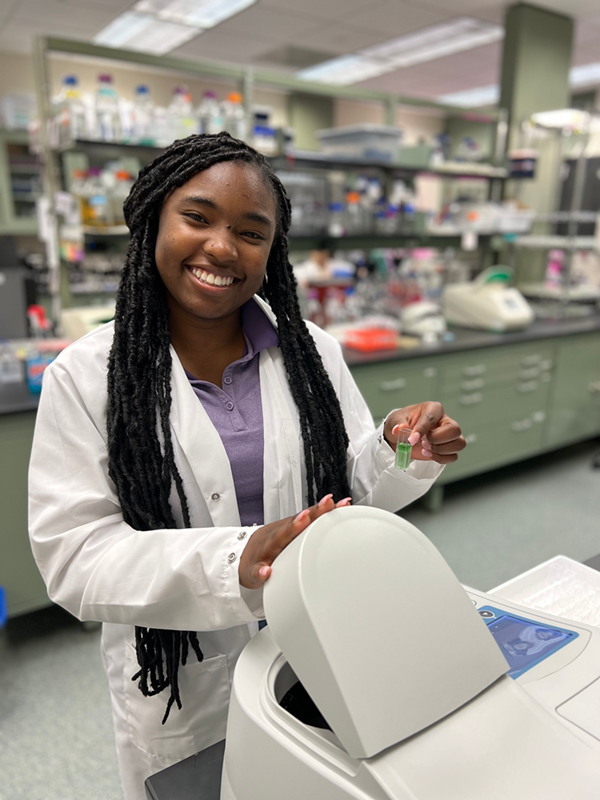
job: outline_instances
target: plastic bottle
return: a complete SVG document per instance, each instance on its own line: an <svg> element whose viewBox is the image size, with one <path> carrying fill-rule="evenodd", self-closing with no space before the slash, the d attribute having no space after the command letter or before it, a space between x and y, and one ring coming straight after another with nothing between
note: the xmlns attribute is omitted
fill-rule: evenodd
<svg viewBox="0 0 600 800"><path fill-rule="evenodd" d="M346 232L344 222L344 204L335 202L328 205L328 210L329 214L328 221L328 234L333 237L340 237L344 236Z"/></svg>
<svg viewBox="0 0 600 800"><path fill-rule="evenodd" d="M143 144L155 144L155 133L153 128L155 112L155 106L150 94L149 86L144 85L139 85L136 89L132 109L132 135L133 141Z"/></svg>
<svg viewBox="0 0 600 800"><path fill-rule="evenodd" d="M81 190L83 214L83 221L85 225L102 228L111 225L113 220L110 197L102 180L100 168L91 168L88 172L87 179Z"/></svg>
<svg viewBox="0 0 600 800"><path fill-rule="evenodd" d="M245 141L247 134L247 122L246 113L242 103L243 99L241 94L237 92L230 92L222 105L222 110L224 125L224 129L234 137Z"/></svg>
<svg viewBox="0 0 600 800"><path fill-rule="evenodd" d="M64 77L61 90L55 100L55 108L59 126L59 142L62 144L79 139L87 139L87 132L86 115L82 95L78 87L78 78L72 74Z"/></svg>
<svg viewBox="0 0 600 800"><path fill-rule="evenodd" d="M206 91L196 113L197 119L197 129L198 133L213 134L219 133L224 129L223 118L220 105L217 100L215 92L211 91Z"/></svg>
<svg viewBox="0 0 600 800"><path fill-rule="evenodd" d="M181 85L174 88L172 100L167 110L170 139L172 141L184 138L194 133L196 128L196 123L191 100L191 96L186 86Z"/></svg>
<svg viewBox="0 0 600 800"><path fill-rule="evenodd" d="M133 184L131 175L127 171L119 170L115 172L116 181L116 185L110 197L112 208L112 224L117 225L121 225L125 224L125 219L123 213L123 204L129 193Z"/></svg>
<svg viewBox="0 0 600 800"><path fill-rule="evenodd" d="M107 74L100 74L98 77L98 86L95 101L96 123L95 138L104 141L118 141L120 138L120 117L119 110L118 95L112 84L112 77Z"/></svg>

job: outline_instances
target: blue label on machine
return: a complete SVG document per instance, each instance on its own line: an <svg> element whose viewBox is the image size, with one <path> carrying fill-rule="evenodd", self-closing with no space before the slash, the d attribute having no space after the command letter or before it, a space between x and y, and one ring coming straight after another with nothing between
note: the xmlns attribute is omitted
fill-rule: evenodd
<svg viewBox="0 0 600 800"><path fill-rule="evenodd" d="M521 617L492 606L482 606L478 611L504 655L509 665L508 676L515 679L578 637L577 632Z"/></svg>

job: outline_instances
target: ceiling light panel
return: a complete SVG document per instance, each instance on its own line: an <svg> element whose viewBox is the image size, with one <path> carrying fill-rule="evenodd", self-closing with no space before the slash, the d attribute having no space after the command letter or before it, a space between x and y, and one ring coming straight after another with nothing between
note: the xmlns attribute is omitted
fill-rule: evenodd
<svg viewBox="0 0 600 800"><path fill-rule="evenodd" d="M348 55L339 57L300 71L295 75L304 80L321 82L336 85L348 85L376 77L388 71L388 67L382 62L356 55Z"/></svg>
<svg viewBox="0 0 600 800"><path fill-rule="evenodd" d="M206 29L210 28L248 8L256 3L256 0L140 0L134 7L135 11L152 14L161 20Z"/></svg>
<svg viewBox="0 0 600 800"><path fill-rule="evenodd" d="M94 43L115 48L121 48L150 53L156 55L163 55L189 41L201 32L198 28L189 26L160 21L148 14L140 14L133 12L126 12L114 20L93 38Z"/></svg>
<svg viewBox="0 0 600 800"><path fill-rule="evenodd" d="M490 24L470 17L460 17L450 22L431 26L414 33L403 36L360 50L357 54L344 56L297 73L300 78L344 85L360 82L386 73L499 41L504 37L504 30L502 26Z"/></svg>
<svg viewBox="0 0 600 800"><path fill-rule="evenodd" d="M571 87L575 87L600 83L600 62L595 62L570 68L569 81Z"/></svg>
<svg viewBox="0 0 600 800"><path fill-rule="evenodd" d="M504 30L502 26L489 24L469 17L462 17L447 23L432 26L415 33L393 39L387 42L362 50L360 54L367 57L386 60L392 68L406 67L498 41L504 37Z"/></svg>
<svg viewBox="0 0 600 800"><path fill-rule="evenodd" d="M446 104L460 107L469 108L480 106L494 105L498 102L500 94L500 87L497 85L489 85L443 95L436 98L439 102Z"/></svg>

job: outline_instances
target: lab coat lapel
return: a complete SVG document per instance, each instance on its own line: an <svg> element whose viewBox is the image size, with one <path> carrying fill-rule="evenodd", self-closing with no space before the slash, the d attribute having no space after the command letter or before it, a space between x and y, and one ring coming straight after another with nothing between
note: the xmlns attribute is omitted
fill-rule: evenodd
<svg viewBox="0 0 600 800"><path fill-rule="evenodd" d="M209 513L215 526L240 526L239 513L230 463L220 436L190 384L175 350L171 346L172 368L172 396L171 419L172 431L183 454L189 465L190 471L206 504Z"/></svg>
<svg viewBox="0 0 600 800"><path fill-rule="evenodd" d="M260 372L264 433L264 515L265 523L280 519L299 512L303 507L301 456L299 441L299 426L295 406L289 402L290 398L281 351L277 348L270 348L260 353Z"/></svg>

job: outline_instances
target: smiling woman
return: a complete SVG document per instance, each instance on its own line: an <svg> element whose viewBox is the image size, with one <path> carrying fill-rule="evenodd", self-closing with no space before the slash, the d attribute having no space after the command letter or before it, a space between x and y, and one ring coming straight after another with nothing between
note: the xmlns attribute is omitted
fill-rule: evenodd
<svg viewBox="0 0 600 800"><path fill-rule="evenodd" d="M316 518L352 501L395 511L426 492L442 468L465 444L458 427L435 402L393 411L378 430L343 360L338 342L301 318L287 246L291 209L284 188L262 155L225 133L179 140L140 173L123 208L131 237L113 321L68 347L46 370L30 467L30 530L33 549L51 598L79 618L103 621L103 654L111 694L120 769L126 800L144 800L144 778L224 738L231 676L239 655L263 618L262 589L280 552ZM393 447L398 424L413 428L412 463L406 471L395 469Z"/></svg>

